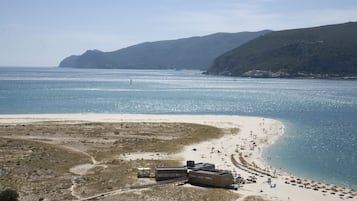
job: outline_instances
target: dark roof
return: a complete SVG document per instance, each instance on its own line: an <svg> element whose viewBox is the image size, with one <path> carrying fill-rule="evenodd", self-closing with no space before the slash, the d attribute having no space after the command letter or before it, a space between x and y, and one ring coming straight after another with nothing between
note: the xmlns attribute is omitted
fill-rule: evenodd
<svg viewBox="0 0 357 201"><path fill-rule="evenodd" d="M221 170L192 170L191 172L201 173L204 174L219 175L224 175L231 174L230 172Z"/></svg>
<svg viewBox="0 0 357 201"><path fill-rule="evenodd" d="M210 166L216 166L214 164L208 163L196 163L194 167L195 168L205 167Z"/></svg>
<svg viewBox="0 0 357 201"><path fill-rule="evenodd" d="M175 166L177 167L173 166L163 166L161 167L156 167L156 170L187 170L187 167L183 166Z"/></svg>

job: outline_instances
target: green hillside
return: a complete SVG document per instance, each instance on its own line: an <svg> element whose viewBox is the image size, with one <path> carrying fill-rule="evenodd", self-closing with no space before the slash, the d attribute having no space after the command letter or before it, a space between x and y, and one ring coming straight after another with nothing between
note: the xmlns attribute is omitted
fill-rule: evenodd
<svg viewBox="0 0 357 201"><path fill-rule="evenodd" d="M116 68L139 69L208 69L216 57L245 43L250 40L270 32L271 31L262 31L260 32L223 33L218 33L200 37L194 37L175 40L160 41L154 42L147 42L110 52L103 52L96 50L90 50L79 56L71 56L66 58L60 63L59 67L90 68Z"/></svg>
<svg viewBox="0 0 357 201"><path fill-rule="evenodd" d="M277 72L284 77L309 76L344 76L357 75L357 22L348 22L350 23L309 28L281 31L275 31L253 40L216 58L212 66L207 72L210 74L216 74L238 76L247 75L246 71L259 70L270 72Z"/></svg>

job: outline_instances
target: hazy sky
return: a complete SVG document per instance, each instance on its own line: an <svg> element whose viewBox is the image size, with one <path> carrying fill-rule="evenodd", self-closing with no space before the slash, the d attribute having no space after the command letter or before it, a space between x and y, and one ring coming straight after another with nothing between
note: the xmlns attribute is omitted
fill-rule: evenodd
<svg viewBox="0 0 357 201"><path fill-rule="evenodd" d="M256 31L266 29L278 30L339 23L350 21L357 21L357 0L0 0L0 66L57 66L64 57L74 54L78 55L89 49L98 49L104 51L112 51L142 42L206 35L217 32L229 32Z"/></svg>

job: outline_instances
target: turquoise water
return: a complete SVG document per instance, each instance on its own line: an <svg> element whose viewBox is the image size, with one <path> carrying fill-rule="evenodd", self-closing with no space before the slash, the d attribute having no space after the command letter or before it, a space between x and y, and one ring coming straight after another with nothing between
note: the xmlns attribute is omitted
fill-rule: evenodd
<svg viewBox="0 0 357 201"><path fill-rule="evenodd" d="M265 152L265 156L273 166L302 177L308 177L318 180L357 188L357 81L335 80L258 79L236 78L227 77L205 76L198 71L108 70L93 70L46 68L0 68L0 114L62 113L133 113L156 114L202 114L263 116L280 120L286 125L286 134Z"/></svg>

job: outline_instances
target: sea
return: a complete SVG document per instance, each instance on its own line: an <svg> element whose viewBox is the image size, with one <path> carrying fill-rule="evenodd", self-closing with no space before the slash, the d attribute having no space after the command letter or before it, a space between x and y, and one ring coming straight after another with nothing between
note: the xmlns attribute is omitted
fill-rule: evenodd
<svg viewBox="0 0 357 201"><path fill-rule="evenodd" d="M285 126L285 134L274 144L265 150L264 157L272 166L297 176L357 189L357 80L286 79L256 79L203 75L201 71L177 70L111 70L56 68L30 68L0 67L0 114L35 114L78 113L117 113L140 114L195 114L256 116L281 120Z"/></svg>

